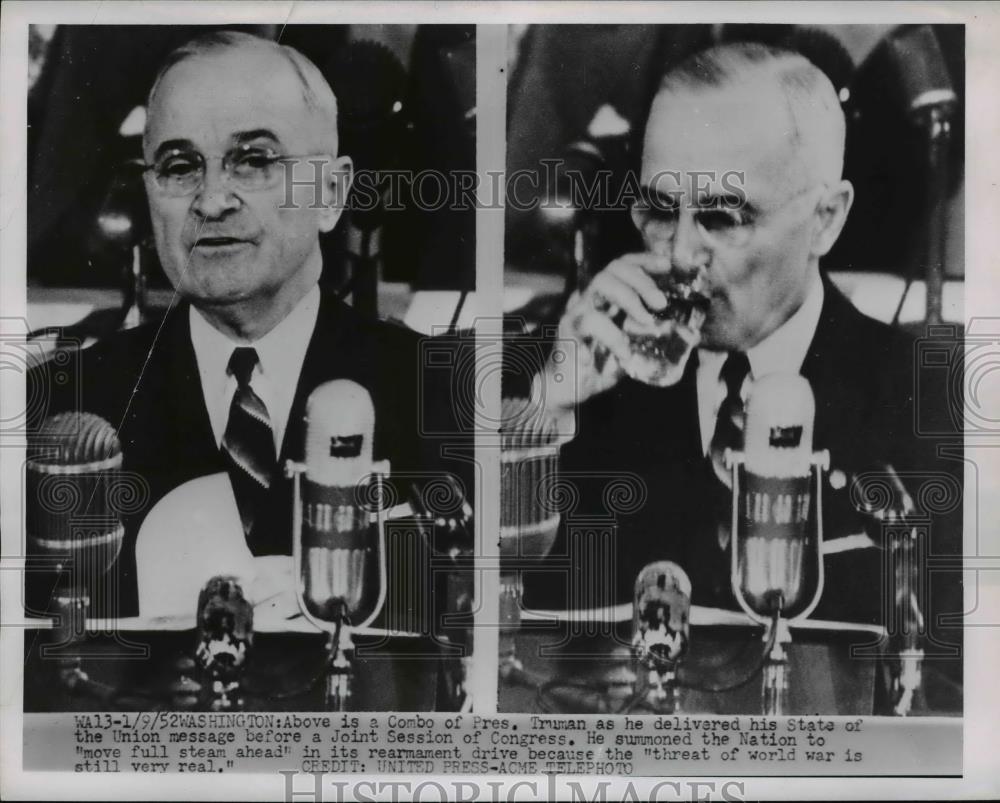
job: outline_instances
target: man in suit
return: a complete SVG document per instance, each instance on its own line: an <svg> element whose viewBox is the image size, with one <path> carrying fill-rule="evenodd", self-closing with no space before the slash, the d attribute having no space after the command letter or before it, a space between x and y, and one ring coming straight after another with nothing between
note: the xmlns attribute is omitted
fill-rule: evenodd
<svg viewBox="0 0 1000 803"><path fill-rule="evenodd" d="M853 187L842 179L845 121L835 92L827 77L801 55L761 45L730 43L696 54L666 73L649 113L641 160L641 195L631 211L647 250L615 259L569 302L558 331L576 359L549 362L534 380L533 396L559 418L568 441L562 445L560 468L579 485L578 505L564 523L613 516L617 529L616 550L599 583L570 604L631 600L633 582L644 565L656 560L675 560L691 577L695 605L736 607L730 585L730 492L721 458L724 448L742 449L743 408L755 380L772 373L800 374L810 382L816 401L814 449L830 449L833 485L824 482L825 591L813 617L883 624L889 612L882 595L886 585L879 533L850 503L852 479L891 466L910 483L960 474L960 460L939 459L935 441L914 434L915 404L945 406L945 389L915 375L913 340L858 312L821 271L819 262L837 240L853 201ZM669 273L702 276L709 305L699 334L681 322L675 325L676 336L696 344L677 382L661 388L630 377L633 354L629 333L657 325L653 315L668 304L655 279ZM934 511L928 554L961 554L961 484L947 511ZM529 605L564 608L570 598L552 571L527 574ZM617 473L638 479L643 502L618 511L607 508L602 487ZM955 573L931 578L931 596L921 599L940 613L958 613L960 583ZM592 579L596 574L586 567L570 569Z"/></svg>
<svg viewBox="0 0 1000 803"><path fill-rule="evenodd" d="M52 401L49 412L75 406L77 390L83 410L98 414L117 428L124 456L123 468L140 476L149 487L148 505L127 519L124 547L114 570L121 597L115 609L91 614L137 614L135 547L137 530L148 512L165 494L188 480L223 471L230 477L247 545L254 556L291 555L292 488L281 469L287 459L303 460L305 402L317 385L334 378L350 378L369 390L375 407L374 459L389 459L394 474L443 471L438 442L420 437L422 424L440 433L451 423L449 398L438 396L421 374L419 337L401 326L365 320L318 285L322 266L319 235L332 230L343 210L351 178L351 159L338 153L336 98L318 69L294 49L243 33L215 32L180 47L168 57L151 90L143 142L145 182L157 252L180 300L163 322L122 333L83 352L78 376L66 384L73 391Z"/></svg>

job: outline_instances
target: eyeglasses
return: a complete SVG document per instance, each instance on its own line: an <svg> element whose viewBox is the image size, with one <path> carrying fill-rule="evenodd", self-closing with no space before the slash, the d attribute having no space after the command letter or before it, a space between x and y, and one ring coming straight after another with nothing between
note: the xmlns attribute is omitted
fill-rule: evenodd
<svg viewBox="0 0 1000 803"><path fill-rule="evenodd" d="M720 200L713 205L693 208L692 215L699 232L708 244L720 247L739 247L746 244L752 236L755 227L764 217L776 214L802 196L823 185L813 185L787 198L782 204L767 211L756 210L745 205L738 205L738 198L732 204ZM670 240L675 235L681 212L682 204L680 197L658 193L648 187L639 187L639 196L631 205L632 220L641 233L646 234L647 227L654 226L651 236L657 239Z"/></svg>
<svg viewBox="0 0 1000 803"><path fill-rule="evenodd" d="M262 191L274 187L280 180L283 174L281 166L296 160L323 154L283 155L271 148L252 145L240 145L221 156L207 157L196 151L180 149L172 149L165 152L152 164L139 163L143 171L151 171L157 187L165 194L171 197L183 197L197 192L204 184L207 162L212 159L220 159L224 179L229 185L243 191Z"/></svg>

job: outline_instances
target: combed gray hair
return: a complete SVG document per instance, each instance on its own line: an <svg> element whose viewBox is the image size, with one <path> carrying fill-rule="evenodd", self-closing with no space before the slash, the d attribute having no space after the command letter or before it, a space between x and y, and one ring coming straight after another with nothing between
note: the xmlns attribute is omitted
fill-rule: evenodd
<svg viewBox="0 0 1000 803"><path fill-rule="evenodd" d="M155 78L147 98L147 109L152 108L152 102L165 75L175 66L191 58L210 56L244 48L269 49L285 59L301 83L303 99L307 107L315 114L330 121L334 127L331 133L335 144L337 140L337 101L331 87L315 64L296 49L280 43L244 32L228 30L217 30L199 36L176 48L167 55Z"/></svg>
<svg viewBox="0 0 1000 803"><path fill-rule="evenodd" d="M715 46L695 53L667 71L662 79L658 94L705 89L751 88L763 84L770 84L780 91L786 102L791 128L789 132L790 144L797 152L812 150L811 158L821 160L808 166L821 173L824 180L838 181L842 174L846 124L836 91L827 76L800 53L756 42L734 42Z"/></svg>

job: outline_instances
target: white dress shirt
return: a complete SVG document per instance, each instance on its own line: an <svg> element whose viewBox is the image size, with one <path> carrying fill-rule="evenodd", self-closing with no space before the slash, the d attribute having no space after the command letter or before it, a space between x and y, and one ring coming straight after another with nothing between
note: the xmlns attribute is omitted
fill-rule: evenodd
<svg viewBox="0 0 1000 803"><path fill-rule="evenodd" d="M820 319L824 297L823 283L817 274L798 310L783 324L763 340L746 351L751 371L741 390L745 402L751 379L777 372L799 373ZM719 409L727 393L726 386L719 374L729 353L699 348L696 379L701 440L704 454L708 453L715 427Z"/></svg>
<svg viewBox="0 0 1000 803"><path fill-rule="evenodd" d="M320 303L320 289L316 284L280 323L264 336L252 343L235 342L212 326L193 305L190 309L190 331L199 371L204 399L217 445L221 445L228 421L230 407L237 385L236 379L226 371L232 352L236 347L251 346L257 351L259 361L251 377L250 385L267 407L275 442L276 454L280 454L283 439L306 351L317 322Z"/></svg>

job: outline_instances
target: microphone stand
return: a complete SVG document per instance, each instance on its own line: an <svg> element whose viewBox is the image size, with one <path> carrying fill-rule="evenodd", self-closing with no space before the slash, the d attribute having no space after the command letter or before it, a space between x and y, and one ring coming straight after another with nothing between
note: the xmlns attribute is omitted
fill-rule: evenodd
<svg viewBox="0 0 1000 803"><path fill-rule="evenodd" d="M390 472L388 460L373 463L370 475L376 486L374 497L376 501L374 513L370 514L369 525L373 518L376 526L379 569L379 589L377 601L371 613L359 624L353 626L348 612L343 605L333 621L322 620L311 612L304 595L303 566L301 476L306 472L306 464L288 460L285 466L285 475L293 480L293 569L297 603L304 617L319 630L330 634L327 647L329 658L326 674L325 710L348 711L353 693L353 662L355 649L352 637L353 632L370 625L383 609L387 591L387 573L385 543L385 517L380 501L385 498L383 484Z"/></svg>
<svg viewBox="0 0 1000 803"><path fill-rule="evenodd" d="M539 208L540 215L544 225L554 232L568 250L564 296L568 299L574 291L583 290L589 283L592 272L591 260L596 232L593 211L576 205L581 190L588 189L583 185L599 176L607 161L605 155L597 143L591 139L587 138L568 145L565 151L565 157L554 175L554 185L548 187L548 194Z"/></svg>
<svg viewBox="0 0 1000 803"><path fill-rule="evenodd" d="M818 604L824 588L822 482L823 472L829 470L830 458L828 450L814 452L810 461L816 493L815 517L816 523L815 545L817 581L813 597L802 611L790 619L785 616L785 591L777 588L771 595L770 611L761 611L751 605L742 589L738 542L739 538L741 484L740 478L746 455L728 448L724 454L725 465L731 471L733 494L731 529L731 585L736 600L746 614L759 623L765 625L764 644L771 644L765 659L763 670L762 693L763 714L770 716L783 716L788 707L787 645L792 642L789 622L807 618Z"/></svg>
<svg viewBox="0 0 1000 803"><path fill-rule="evenodd" d="M521 612L523 608L523 580L519 569L512 572L501 570L500 589L500 619L498 675L501 682L513 685L521 685L536 686L532 674L525 670L523 663L517 655L516 636L521 626ZM503 531L500 538L517 537L519 533L509 536Z"/></svg>
<svg viewBox="0 0 1000 803"><path fill-rule="evenodd" d="M649 709L659 714L676 714L681 713L679 698L679 686L677 676L677 662L673 661L666 665L646 665L653 662L644 661L640 658L640 664L648 669L645 687L645 693L638 691L622 713L627 713L641 703L645 703Z"/></svg>
<svg viewBox="0 0 1000 803"><path fill-rule="evenodd" d="M877 464L877 471L870 477L863 473L853 479L859 490L855 508L875 529L869 535L885 547L891 576L889 592L893 600L891 625L880 643L883 658L887 663L890 674L889 701L891 715L908 716L922 683L923 641L925 622L920 603L921 568L924 564L921 534L913 501L897 472L891 464ZM868 500L881 500L886 493L889 503L873 505ZM875 483L872 487L866 487L869 480Z"/></svg>
<svg viewBox="0 0 1000 803"><path fill-rule="evenodd" d="M764 634L765 644L771 637L771 629L775 630L772 649L767 654L763 669L762 692L763 710L766 715L781 716L787 711L788 682L786 646L792 641L787 619L780 615L780 606L768 624Z"/></svg>
<svg viewBox="0 0 1000 803"><path fill-rule="evenodd" d="M916 588L919 581L918 575L917 534L916 528L909 526L905 535L897 534L891 538L889 546L894 565L896 614L902 631L897 641L899 645L898 664L893 667L892 687L893 697L893 715L907 717L912 709L914 696L921 687L924 653L919 635L924 630L924 619L917 599Z"/></svg>
<svg viewBox="0 0 1000 803"><path fill-rule="evenodd" d="M148 319L146 284L146 277L143 269L140 245L134 244L131 250L131 266L125 280L125 288L121 329L135 329Z"/></svg>

